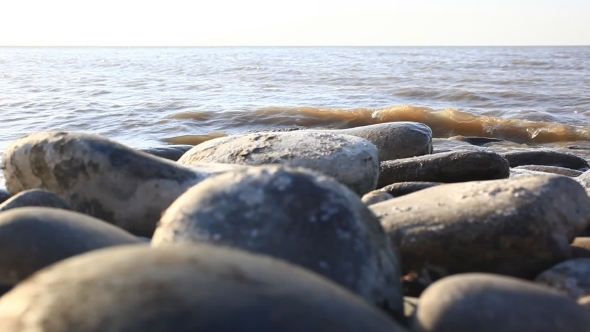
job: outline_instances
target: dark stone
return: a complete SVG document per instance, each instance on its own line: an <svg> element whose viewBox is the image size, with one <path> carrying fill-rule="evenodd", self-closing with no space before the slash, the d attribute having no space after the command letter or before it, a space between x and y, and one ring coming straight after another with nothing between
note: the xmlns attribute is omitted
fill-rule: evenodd
<svg viewBox="0 0 590 332"><path fill-rule="evenodd" d="M162 217L152 239L152 246L160 246L178 243L213 243L278 257L309 269L326 277L364 297L369 301L387 310L399 318L403 317L402 294L397 254L375 217L360 200L358 196L341 184L311 171L274 166L264 167L252 167L244 171L227 173L206 180L193 187L175 201L166 211Z"/></svg>
<svg viewBox="0 0 590 332"><path fill-rule="evenodd" d="M4 188L0 187L0 204L2 203L11 197L10 193Z"/></svg>
<svg viewBox="0 0 590 332"><path fill-rule="evenodd" d="M473 145L480 146L491 143L495 143L504 142L504 140L495 138L484 137L472 136L455 136L448 138L455 140L465 142Z"/></svg>
<svg viewBox="0 0 590 332"><path fill-rule="evenodd" d="M62 198L51 192L39 189L32 189L23 191L10 198L0 205L0 212L20 207L47 207L67 210L71 210L70 206Z"/></svg>
<svg viewBox="0 0 590 332"><path fill-rule="evenodd" d="M442 276L465 272L486 272L510 275L525 278L533 278L544 270L570 257L569 243L590 223L590 199L583 188L571 178L555 175L542 175L503 180L461 183L438 186L369 206L370 210L381 219L382 226L400 251L403 275L414 271L420 273L425 268Z"/></svg>
<svg viewBox="0 0 590 332"><path fill-rule="evenodd" d="M432 187L442 184L443 183L431 182L398 182L384 187L380 189L380 190L388 193L394 197L399 197Z"/></svg>
<svg viewBox="0 0 590 332"><path fill-rule="evenodd" d="M42 207L24 207L0 213L0 277L0 284L10 285L19 282L38 270L63 259L89 251L106 247L140 242L136 237L118 228L97 219L81 214L65 210Z"/></svg>
<svg viewBox="0 0 590 332"><path fill-rule="evenodd" d="M194 145L168 145L170 146L156 147L141 149L139 151L143 152L162 158L174 161L178 161L182 155L192 148Z"/></svg>
<svg viewBox="0 0 590 332"><path fill-rule="evenodd" d="M510 167L514 167L526 165L542 165L563 167L578 170L587 170L590 166L586 160L578 156L571 154L552 150L538 149L536 150L518 151L503 153L502 156L508 160Z"/></svg>
<svg viewBox="0 0 590 332"><path fill-rule="evenodd" d="M509 277L485 274L465 274L445 278L437 282L427 289L420 298L414 326L416 332L518 332L522 331L549 332L581 332L590 331L590 314L573 300L558 292L531 282Z"/></svg>
<svg viewBox="0 0 590 332"><path fill-rule="evenodd" d="M538 172L542 172L555 174L562 175L570 177L576 177L582 174L583 172L575 170L568 168L555 166L539 165L524 165L522 166L515 167L515 169L521 169L534 171Z"/></svg>
<svg viewBox="0 0 590 332"><path fill-rule="evenodd" d="M493 152L477 151L459 151L457 152L452 152L381 162L379 179L377 187L381 188L394 183L403 182L442 182L447 183L508 178L509 174L509 166L507 161L498 154Z"/></svg>
<svg viewBox="0 0 590 332"><path fill-rule="evenodd" d="M590 295L590 258L577 258L564 261L539 274L535 279L535 282L549 286L566 294L576 300L587 295Z"/></svg>
<svg viewBox="0 0 590 332"><path fill-rule="evenodd" d="M31 331L56 332L73 331L96 332L121 332L264 331L318 331L341 332L371 331L378 332L404 332L403 328L360 298L322 277L296 266L265 256L210 245L195 245L165 248L149 248L145 246L126 246L89 253L62 262L42 271L16 287L0 299L0 331L5 332L24 332L24 326ZM18 310L25 305L27 310Z"/></svg>

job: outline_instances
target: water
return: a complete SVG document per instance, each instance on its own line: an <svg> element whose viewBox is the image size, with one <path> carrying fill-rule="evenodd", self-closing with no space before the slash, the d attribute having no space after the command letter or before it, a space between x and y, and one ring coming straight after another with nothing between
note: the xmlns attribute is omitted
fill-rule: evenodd
<svg viewBox="0 0 590 332"><path fill-rule="evenodd" d="M358 48L328 48L0 48L0 152L14 139L33 132L51 130L69 130L89 132L107 136L133 147L146 147L171 143L197 143L207 138L249 130L299 126L343 128L388 121L407 120L421 121L431 126L436 136L469 135L497 137L531 145L590 140L590 47L392 47Z"/></svg>

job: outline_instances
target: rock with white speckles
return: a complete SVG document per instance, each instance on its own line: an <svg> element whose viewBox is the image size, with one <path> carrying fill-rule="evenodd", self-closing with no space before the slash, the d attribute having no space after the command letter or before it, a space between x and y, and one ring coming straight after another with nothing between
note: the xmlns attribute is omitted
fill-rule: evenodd
<svg viewBox="0 0 590 332"><path fill-rule="evenodd" d="M340 183L312 171L281 166L252 167L243 171L226 173L206 180L193 187L175 201L165 212L152 239L152 246L157 247L182 243L212 243L235 247L254 252L271 255L305 267L327 277L388 311L398 318L403 317L402 294L397 254L375 217L361 201L359 197Z"/></svg>
<svg viewBox="0 0 590 332"><path fill-rule="evenodd" d="M420 272L424 267L441 276L464 272L489 272L527 278L533 278L542 271L568 258L571 254L569 244L590 222L590 199L582 187L571 178L557 175L543 175L511 179L442 185L373 205L369 207L381 220L382 225L400 251L404 272Z"/></svg>
<svg viewBox="0 0 590 332"><path fill-rule="evenodd" d="M87 214L112 223L137 235L151 237L162 212L179 196L190 187L216 172L194 170L170 161L137 151L106 138L95 135L70 132L43 132L30 135L13 142L4 153L2 164L8 190L13 194L29 189L39 188L50 191L60 196L76 211Z"/></svg>
<svg viewBox="0 0 590 332"><path fill-rule="evenodd" d="M282 164L294 167L302 167L313 170L332 177L344 184L361 196L375 188L379 174L379 166L378 151L375 145L364 139L354 136L321 132L291 131L293 132L268 132L244 134L218 138L199 144L179 158L179 163L188 165L199 162L206 162L251 165L274 164Z"/></svg>
<svg viewBox="0 0 590 332"><path fill-rule="evenodd" d="M546 285L563 292L575 299L590 295L590 258L578 258L576 259L572 259L562 262L539 274L535 280L537 282Z"/></svg>
<svg viewBox="0 0 590 332"><path fill-rule="evenodd" d="M171 248L152 248L134 245L102 250L71 258L43 270L20 284L0 299L0 332L142 332L245 331L268 332L273 331L296 332L306 331L349 332L365 331L378 332L402 332L406 330L359 297L310 271L267 256L253 254L242 251L201 244Z"/></svg>

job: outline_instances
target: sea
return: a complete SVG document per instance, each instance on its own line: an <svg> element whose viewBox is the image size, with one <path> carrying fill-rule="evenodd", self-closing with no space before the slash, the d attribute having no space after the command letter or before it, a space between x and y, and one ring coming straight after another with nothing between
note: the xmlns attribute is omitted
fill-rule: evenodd
<svg viewBox="0 0 590 332"><path fill-rule="evenodd" d="M248 131L288 128L347 128L394 121L419 121L431 127L435 137L480 136L504 139L525 147L551 147L572 144L590 147L590 46L568 47L209 47L122 48L100 47L0 47L0 154L15 139L39 131L65 130L99 134L135 148L155 147L170 144L197 144L211 138Z"/></svg>

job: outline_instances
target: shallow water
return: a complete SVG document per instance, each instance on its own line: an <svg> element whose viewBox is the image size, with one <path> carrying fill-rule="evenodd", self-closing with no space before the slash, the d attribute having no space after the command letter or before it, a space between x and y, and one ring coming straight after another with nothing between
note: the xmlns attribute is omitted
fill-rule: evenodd
<svg viewBox="0 0 590 332"><path fill-rule="evenodd" d="M207 138L249 130L299 126L343 128L390 121L410 120L423 122L431 126L436 136L469 135L496 137L530 145L590 140L590 47L433 47L317 48L0 48L0 109L1 113L0 152L14 139L32 132L50 130L69 130L91 132L109 137L134 147L145 147L170 143L197 143Z"/></svg>

